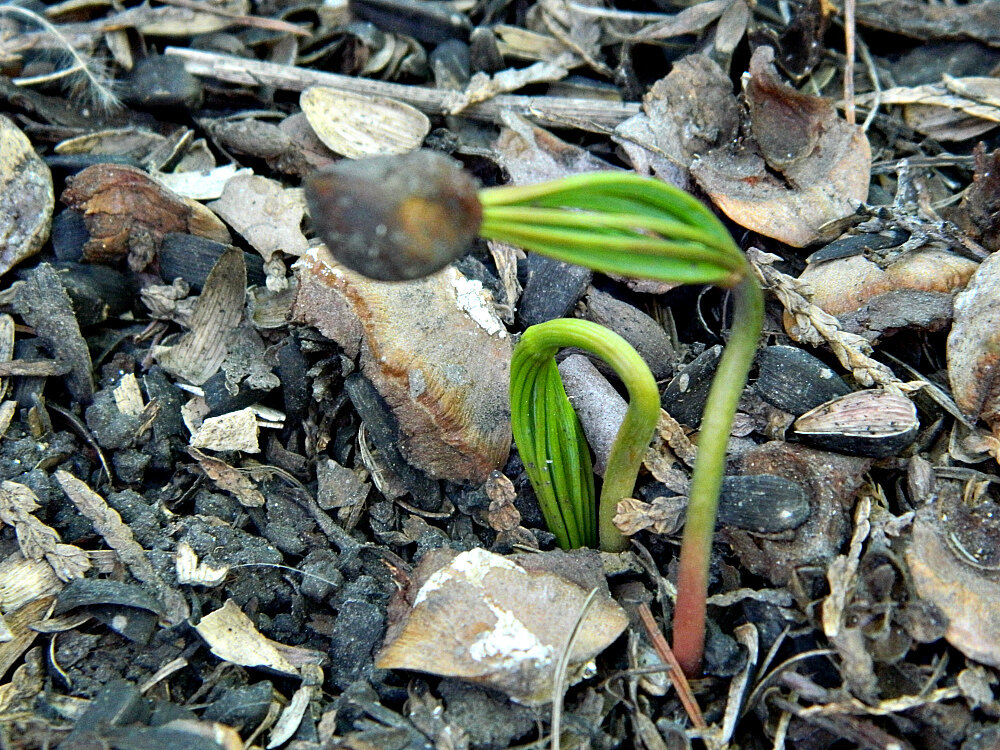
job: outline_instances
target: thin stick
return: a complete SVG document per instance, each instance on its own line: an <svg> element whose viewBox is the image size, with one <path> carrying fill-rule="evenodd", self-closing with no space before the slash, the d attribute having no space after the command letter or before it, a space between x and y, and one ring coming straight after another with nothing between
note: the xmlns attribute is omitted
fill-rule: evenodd
<svg viewBox="0 0 1000 750"><path fill-rule="evenodd" d="M387 97L403 101L429 114L441 115L450 113L454 92L353 77L286 65L258 61L185 48L168 47L164 53L184 60L186 70L192 74L245 85L263 85L285 90L300 91L314 85L321 85L356 94ZM640 111L639 103L619 103L576 98L499 95L490 100L473 104L463 110L462 115L475 119L499 123L502 112L509 110L538 122L564 125L571 123L578 128L604 133Z"/></svg>
<svg viewBox="0 0 1000 750"><path fill-rule="evenodd" d="M856 0L845 0L844 7L845 20L844 18L845 48L846 58L844 76L844 96L845 118L849 124L856 124L854 93L855 39L856 28L855 19L855 6Z"/></svg>
<svg viewBox="0 0 1000 750"><path fill-rule="evenodd" d="M598 592L598 587L591 590L583 604L556 667L553 677L553 686L550 737L550 750L560 750L561 744L560 736L561 732L561 721L566 678L571 651L577 639L586 615Z"/></svg>
<svg viewBox="0 0 1000 750"><path fill-rule="evenodd" d="M700 730L708 728L685 675L677 659L656 623L647 604L643 602L639 604L638 611L640 618L653 646L664 665L668 667L667 673L693 726Z"/></svg>

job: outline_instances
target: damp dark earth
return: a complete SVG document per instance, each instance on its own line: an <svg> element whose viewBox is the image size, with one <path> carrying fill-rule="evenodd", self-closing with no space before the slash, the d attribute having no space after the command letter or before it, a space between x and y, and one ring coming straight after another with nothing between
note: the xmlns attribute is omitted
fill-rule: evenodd
<svg viewBox="0 0 1000 750"><path fill-rule="evenodd" d="M987 750L1000 746L1000 3L917 0L123 0L0 3L0 750L543 750L769 750Z"/></svg>

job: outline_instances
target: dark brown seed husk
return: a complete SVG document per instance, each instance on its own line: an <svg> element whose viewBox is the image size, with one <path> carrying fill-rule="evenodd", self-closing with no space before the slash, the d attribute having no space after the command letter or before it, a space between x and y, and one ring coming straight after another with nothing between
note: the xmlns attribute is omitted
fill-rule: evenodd
<svg viewBox="0 0 1000 750"><path fill-rule="evenodd" d="M436 272L463 254L475 239L483 217L474 179L463 171L457 161L436 152L421 150L400 156L388 156L340 162L311 176L305 183L307 202L318 233L338 262L370 278L386 281L399 281L420 278Z"/></svg>

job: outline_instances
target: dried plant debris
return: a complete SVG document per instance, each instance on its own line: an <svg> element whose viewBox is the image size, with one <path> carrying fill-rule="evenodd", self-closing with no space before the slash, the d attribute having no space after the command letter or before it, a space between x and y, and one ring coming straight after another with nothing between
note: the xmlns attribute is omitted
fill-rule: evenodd
<svg viewBox="0 0 1000 750"><path fill-rule="evenodd" d="M339 265L324 251L310 251L296 266L299 282L293 314L298 321L309 323L340 344L352 358L360 355L361 372L373 383L392 410L402 433L399 448L413 465L435 476L461 481L481 482L505 459L511 444L506 376L511 354L511 341L478 282L471 282L453 267L420 281L394 283L371 281ZM412 314L413 309L422 311L418 318Z"/></svg>
<svg viewBox="0 0 1000 750"><path fill-rule="evenodd" d="M243 252L231 246L223 254L212 269L188 321L189 331L175 345L157 347L154 352L161 367L195 385L201 385L219 369L228 353L228 338L242 320L246 288L246 268Z"/></svg>
<svg viewBox="0 0 1000 750"><path fill-rule="evenodd" d="M752 56L746 92L751 137L744 139L734 151L730 146L710 151L695 161L690 170L701 187L728 216L742 226L799 248L825 238L822 227L852 214L867 197L871 159L870 145L862 130L839 119L831 102L807 95L781 83L772 67L773 49L760 46Z"/></svg>
<svg viewBox="0 0 1000 750"><path fill-rule="evenodd" d="M688 55L675 63L670 73L653 85L643 99L643 112L624 122L615 129L615 139L629 156L637 171L643 173L651 171L663 179L683 186L688 181L687 170L696 156L729 143L737 136L739 125L739 111L729 78L715 61L705 55Z"/></svg>
<svg viewBox="0 0 1000 750"><path fill-rule="evenodd" d="M378 656L378 667L422 671L482 683L506 693L516 701L534 706L550 702L556 665L578 618L583 620L568 661L576 680L586 671L589 662L620 635L626 624L625 613L604 592L584 614L583 606L591 589L605 585L592 553L550 553L524 558L505 558L477 548L457 555L447 552L427 555L393 609L386 645Z"/></svg>
<svg viewBox="0 0 1000 750"><path fill-rule="evenodd" d="M943 635L950 643L974 660L993 667L1000 666L1000 620L994 603L1000 592L1000 582L997 577L998 564L997 521L1000 516L995 503L989 500L974 507L966 506L957 491L953 488L936 503L920 510L914 519L913 532L906 556L914 587L919 596L939 608L947 625Z"/></svg>
<svg viewBox="0 0 1000 750"><path fill-rule="evenodd" d="M235 176L227 182L220 199L208 205L263 256L268 289L279 292L288 287L282 253L300 257L307 249L308 243L300 228L305 209L301 191L285 188L279 183L257 175Z"/></svg>
<svg viewBox="0 0 1000 750"><path fill-rule="evenodd" d="M217 657L226 661L248 667L259 667L290 676L301 676L306 665L322 665L326 660L325 655L305 649L291 647L267 639L256 628L253 623L234 601L229 600L219 609L202 617L195 629L208 644Z"/></svg>
<svg viewBox="0 0 1000 750"><path fill-rule="evenodd" d="M1000 363L997 358L1000 329L1000 282L997 277L1000 266L1000 254L994 253L981 264L964 291L955 297L955 320L948 338L947 354L949 379L953 396L960 409L972 420L982 419L996 432L1000 427Z"/></svg>
<svg viewBox="0 0 1000 750"><path fill-rule="evenodd" d="M131 167L108 164L98 164L84 170L71 179L61 197L65 205L83 214L90 237L84 246L84 260L111 263L126 260L132 270L141 271L154 261L164 235L171 232L190 233L227 244L231 237L222 222L210 211L197 202L185 200L163 187L141 170Z"/></svg>
<svg viewBox="0 0 1000 750"><path fill-rule="evenodd" d="M964 287L979 265L974 261L943 249L924 248L880 264L861 255L810 264L798 278L812 289L811 302L839 319L842 329L874 340L907 327L918 327L930 330L940 329L951 320L953 296ZM790 317L786 312L786 327L791 327Z"/></svg>
<svg viewBox="0 0 1000 750"><path fill-rule="evenodd" d="M62 543L58 532L42 523L32 514L40 508L37 496L28 486L5 480L0 486L0 521L14 528L21 553L26 560L46 560L60 580L67 581L80 577L91 567L85 551L76 546Z"/></svg>
<svg viewBox="0 0 1000 750"><path fill-rule="evenodd" d="M10 268L38 252L48 238L54 205L52 178L49 168L33 149L29 140L6 116L0 116L0 206L0 274L6 273Z"/></svg>

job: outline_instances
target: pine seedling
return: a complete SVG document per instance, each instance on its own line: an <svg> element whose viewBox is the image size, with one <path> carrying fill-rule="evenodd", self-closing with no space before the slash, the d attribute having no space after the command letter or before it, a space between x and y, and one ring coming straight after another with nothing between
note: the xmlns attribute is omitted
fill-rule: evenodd
<svg viewBox="0 0 1000 750"><path fill-rule="evenodd" d="M333 255L346 265L372 277L393 280L421 277L442 267L462 254L476 236L510 243L547 256L603 272L677 283L716 285L733 291L734 322L704 407L682 543L673 629L675 655L688 676L699 673L704 647L708 569L729 434L762 328L763 297L749 264L719 220L693 196L658 180L622 172L587 173L533 185L479 189L454 161L429 152L340 163L307 179L306 192L314 222ZM603 336L572 327L574 321L559 321L535 334L528 330L513 357L511 378L512 420L522 454L535 463L533 483L542 504L555 486L579 492L578 511L551 510L563 520L553 530L561 544L574 545L593 539L584 505L593 506L593 479L582 479L589 460L580 429L566 399L551 355L569 339L586 340L595 352ZM600 516L613 515L616 503L631 494L639 462L631 459L616 481L602 490ZM602 524L598 540L610 549L621 549L624 540ZM621 361L623 382L642 380L638 364ZM633 392L629 410L644 411ZM623 431L637 434L641 429L625 424Z"/></svg>

